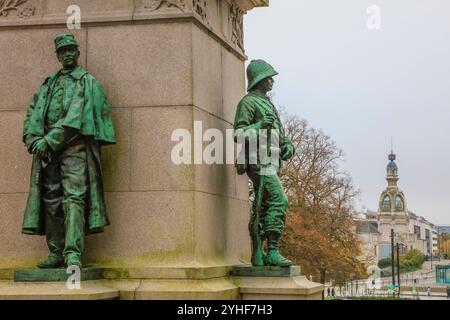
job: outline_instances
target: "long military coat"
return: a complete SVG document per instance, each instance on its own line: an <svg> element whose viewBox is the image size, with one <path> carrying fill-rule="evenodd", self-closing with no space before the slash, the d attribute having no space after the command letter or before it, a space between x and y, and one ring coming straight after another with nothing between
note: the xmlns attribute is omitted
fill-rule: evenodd
<svg viewBox="0 0 450 320"><path fill-rule="evenodd" d="M64 90L63 106L64 110L64 117L56 123L55 128L45 134L44 127L45 117L55 85L59 75L59 71L48 77L34 95L28 109L24 123L23 140L29 151L36 140L45 136L48 142L54 151L58 151L64 149L64 139L65 129L72 128L86 140L86 145L89 190L88 194L85 217L87 234L102 232L104 226L109 225L109 220L104 200L103 185L100 158L100 145L115 144L115 133L111 118L109 105L107 101L102 87L96 79L79 65L69 74L75 81L70 81ZM42 160L34 155L33 159L29 194L23 220L22 232L26 234L45 235L45 218L42 200L41 182Z"/></svg>

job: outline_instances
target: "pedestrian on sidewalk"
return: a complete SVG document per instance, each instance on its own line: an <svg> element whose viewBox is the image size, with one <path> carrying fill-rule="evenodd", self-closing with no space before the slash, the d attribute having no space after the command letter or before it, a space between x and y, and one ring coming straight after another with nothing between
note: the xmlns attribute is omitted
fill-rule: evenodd
<svg viewBox="0 0 450 320"><path fill-rule="evenodd" d="M447 294L447 299L449 299L450 297L450 286L447 286L446 290Z"/></svg>
<svg viewBox="0 0 450 320"><path fill-rule="evenodd" d="M412 286L412 290L413 298L416 299L417 299L417 291L416 284L416 280L414 280L414 282Z"/></svg>
<svg viewBox="0 0 450 320"><path fill-rule="evenodd" d="M431 289L429 285L427 288L427 294L430 298L431 294Z"/></svg>

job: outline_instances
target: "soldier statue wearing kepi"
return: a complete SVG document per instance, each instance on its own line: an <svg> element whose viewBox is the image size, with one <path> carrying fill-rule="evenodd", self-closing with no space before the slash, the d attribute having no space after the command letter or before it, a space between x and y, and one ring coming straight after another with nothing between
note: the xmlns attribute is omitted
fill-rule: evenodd
<svg viewBox="0 0 450 320"><path fill-rule="evenodd" d="M57 35L54 42L58 59L63 68L48 77L34 95L28 109L24 123L23 140L28 150L33 156L32 170L29 194L22 227L22 233L32 235L45 235L50 253L47 260L38 263L38 268L53 268L76 265L81 268L81 259L84 249L84 235L102 232L104 227L110 224L105 206L100 158L101 145L115 144L115 133L110 114L110 109L103 90L99 82L77 63L80 53L75 37L70 34Z"/></svg>
<svg viewBox="0 0 450 320"><path fill-rule="evenodd" d="M248 87L248 93L240 102L237 108L234 124L235 138L239 142L237 135L242 134L246 143L244 163L237 162L238 174L246 173L252 182L256 196L253 205L249 226L252 243L252 266L277 266L286 267L293 263L279 253L279 240L284 229L285 219L288 202L279 178L278 173L282 161L290 159L296 153L292 141L286 136L278 113L267 94L272 89L274 81L272 77L278 74L271 65L262 60L252 60L247 69ZM261 161L261 145L259 145L256 160L253 165L249 153L249 140L253 136L259 137L265 130L269 137L276 132L278 137L278 146L269 146L268 149L274 152L274 148L278 147L278 154L281 159L277 159L276 165L272 163L267 164ZM264 242L266 238L268 243L268 253L264 251ZM273 140L268 137L269 143ZM271 168L274 170L266 170Z"/></svg>

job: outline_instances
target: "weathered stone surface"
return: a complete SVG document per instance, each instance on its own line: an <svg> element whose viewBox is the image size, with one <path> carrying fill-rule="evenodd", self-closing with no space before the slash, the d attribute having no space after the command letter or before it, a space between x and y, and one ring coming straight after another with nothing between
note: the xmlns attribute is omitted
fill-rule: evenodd
<svg viewBox="0 0 450 320"><path fill-rule="evenodd" d="M0 268L34 268L37 262L47 257L48 250L43 237L25 235L21 234L21 229L24 209L26 204L27 193L10 193L8 194L0 194L0 216L2 219L0 226L0 256Z"/></svg>
<svg viewBox="0 0 450 320"><path fill-rule="evenodd" d="M194 25L193 24L192 35L193 63L193 79L194 105L223 119L222 100L222 82L221 59L221 48L218 42L208 35L205 31Z"/></svg>
<svg viewBox="0 0 450 320"><path fill-rule="evenodd" d="M131 160L131 137L132 133L131 124L131 109L127 108L112 108L111 112L116 134L116 139L117 143L114 145L102 147L102 165L104 181L104 187L106 191L130 191Z"/></svg>
<svg viewBox="0 0 450 320"><path fill-rule="evenodd" d="M116 299L120 296L118 290L103 285L101 281L85 281L81 283L81 289L77 290L69 290L64 282L37 282L32 283L8 282L0 283L0 300L103 300Z"/></svg>
<svg viewBox="0 0 450 320"><path fill-rule="evenodd" d="M226 243L226 232L223 227L226 222L226 217L229 211L228 200L227 198L200 192L195 192L195 252L196 260L205 263L225 263Z"/></svg>
<svg viewBox="0 0 450 320"><path fill-rule="evenodd" d="M234 284L240 288L240 299L245 300L321 300L324 288L323 284L315 283L308 280L304 276L290 277L255 277L231 277Z"/></svg>
<svg viewBox="0 0 450 320"><path fill-rule="evenodd" d="M247 175L248 174L239 175L236 173L236 195L238 199L248 201L249 197L249 179Z"/></svg>
<svg viewBox="0 0 450 320"><path fill-rule="evenodd" d="M135 299L138 300L221 300L230 300L238 298L239 288L235 286L232 282L224 278L215 278L217 279L199 280L143 280L140 286L135 292Z"/></svg>
<svg viewBox="0 0 450 320"><path fill-rule="evenodd" d="M131 150L131 190L135 191L146 190L192 190L194 185L193 180L193 174L194 170L193 166L184 164L178 165L172 162L171 155L172 149L179 142L172 142L171 137L174 130L179 129L187 129L192 133L192 107L166 107L164 108L138 108L133 110L132 119L132 134L133 138Z"/></svg>
<svg viewBox="0 0 450 320"><path fill-rule="evenodd" d="M67 268L61 268L57 269L19 269L14 272L14 282L43 282L66 281L72 274L67 272ZM81 281L96 280L103 279L103 268L81 268Z"/></svg>
<svg viewBox="0 0 450 320"><path fill-rule="evenodd" d="M5 268L0 268L0 281L8 280L12 280L14 279L14 275L15 269Z"/></svg>
<svg viewBox="0 0 450 320"><path fill-rule="evenodd" d="M239 265L245 263L250 263L251 255L251 250L250 239L248 231L248 226L250 214L248 203L248 199L242 200L231 198L228 202L229 209L227 213L225 226L226 234L226 253L227 261L232 265Z"/></svg>
<svg viewBox="0 0 450 320"><path fill-rule="evenodd" d="M281 267L266 266L260 267L256 267L249 265L243 266L235 266L232 271L232 275L238 277L295 277L301 275L301 266Z"/></svg>
<svg viewBox="0 0 450 320"><path fill-rule="evenodd" d="M222 46L222 64L223 108L223 118L230 123L234 123L234 118L237 106L239 102L245 94L245 69L244 62Z"/></svg>
<svg viewBox="0 0 450 320"><path fill-rule="evenodd" d="M219 1L205 1L199 0L201 1L193 1L193 4L197 4L197 7L193 6L192 10L194 13L203 24L205 26L209 29L214 31L217 34L221 35L221 22L222 18L220 10L220 5Z"/></svg>
<svg viewBox="0 0 450 320"><path fill-rule="evenodd" d="M191 23L157 23L157 24L111 26L90 27L88 32L89 36L88 55L88 70L94 74L104 87L107 95L113 106L124 107L167 106L192 105L192 61L191 49L192 27Z"/></svg>
<svg viewBox="0 0 450 320"><path fill-rule="evenodd" d="M139 289L140 283L141 285L141 280L126 279L127 280L103 280L102 283L105 286L119 291L119 300L135 300L135 292L138 287Z"/></svg>
<svg viewBox="0 0 450 320"><path fill-rule="evenodd" d="M22 142L23 127L23 123L25 115L25 111L0 111L0 129L2 133L0 137L0 149L5 156L1 158L2 165L0 167L0 193L26 192L28 191L32 157L27 151L25 146Z"/></svg>
<svg viewBox="0 0 450 320"><path fill-rule="evenodd" d="M46 0L44 15L45 20L60 18L66 20L68 16L65 12L69 6L74 4L79 5L81 12L82 23L92 21L97 16L104 18L101 20L113 21L118 18L123 18L132 19L133 13L133 0L110 0L106 1L102 0L94 0L73 2L73 0Z"/></svg>
<svg viewBox="0 0 450 320"><path fill-rule="evenodd" d="M234 164L226 164L226 149L225 145L226 141L226 129L232 129L232 126L224 121L200 109L194 108L194 121L201 121L203 133L204 134L210 129L218 129L223 138L223 143L218 142L218 145L222 145L224 147L219 149L223 152L223 157L219 157L222 164L219 163L209 164L207 159L203 158L202 165L195 165L195 190L222 195L235 196L236 194L235 169ZM207 146L212 144L212 142L203 142L202 155L210 155L210 152L207 152Z"/></svg>
<svg viewBox="0 0 450 320"><path fill-rule="evenodd" d="M69 30L62 28L55 29L2 30L0 33L0 48L9 48L6 50L0 50L0 74L2 78L2 84L0 87L0 95L2 99L0 103L0 110L26 110L34 93L44 81L51 73L61 68L55 53L53 40L59 33L67 33ZM79 62L82 66L86 64L86 29L73 32L79 42L81 54Z"/></svg>
<svg viewBox="0 0 450 320"><path fill-rule="evenodd" d="M195 192L195 243L196 245L195 250L196 260L201 263L207 264L241 264L245 261L250 261L250 246L248 238L248 214L239 210L245 208L245 204L241 201L223 196L219 196L201 192Z"/></svg>
<svg viewBox="0 0 450 320"><path fill-rule="evenodd" d="M84 263L89 263L104 267L126 267L163 266L186 266L192 263L194 250L193 239L193 220L194 200L192 192L176 191L153 192L113 192L106 195L107 206L110 214L111 226L105 228L105 233L87 236Z"/></svg>
<svg viewBox="0 0 450 320"><path fill-rule="evenodd" d="M105 268L103 274L105 279L182 279L201 280L228 276L231 270L231 266L223 266L201 267L199 263L197 267L155 267L133 268Z"/></svg>
<svg viewBox="0 0 450 320"><path fill-rule="evenodd" d="M2 12L2 15L0 15L0 26L17 25L24 26L32 24L38 24L42 22L43 8L44 2L47 0L28 0L22 4L18 6L14 6L15 9L7 10Z"/></svg>

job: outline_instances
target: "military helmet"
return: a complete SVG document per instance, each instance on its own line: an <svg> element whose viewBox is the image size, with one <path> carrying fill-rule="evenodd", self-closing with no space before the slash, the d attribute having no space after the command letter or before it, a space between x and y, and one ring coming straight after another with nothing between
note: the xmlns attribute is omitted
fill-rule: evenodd
<svg viewBox="0 0 450 320"><path fill-rule="evenodd" d="M258 83L264 79L273 76L278 75L278 72L269 64L263 60L252 60L247 68L248 87L247 90L249 91Z"/></svg>

